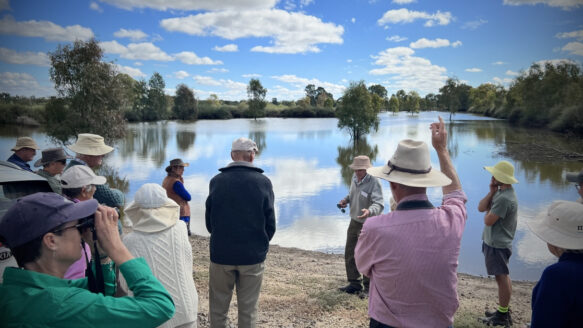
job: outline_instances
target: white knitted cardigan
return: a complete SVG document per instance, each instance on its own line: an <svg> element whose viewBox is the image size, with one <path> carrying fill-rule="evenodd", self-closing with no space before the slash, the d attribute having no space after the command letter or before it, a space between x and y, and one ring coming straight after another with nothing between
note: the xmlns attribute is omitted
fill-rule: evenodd
<svg viewBox="0 0 583 328"><path fill-rule="evenodd" d="M193 270L192 247L188 239L186 224L180 220L173 226L160 232L150 233L134 231L124 236L123 241L126 246L135 257L144 257L153 273L172 296L176 308L175 315L160 327L168 328L191 323L196 327L198 307L198 297L193 278Z"/></svg>

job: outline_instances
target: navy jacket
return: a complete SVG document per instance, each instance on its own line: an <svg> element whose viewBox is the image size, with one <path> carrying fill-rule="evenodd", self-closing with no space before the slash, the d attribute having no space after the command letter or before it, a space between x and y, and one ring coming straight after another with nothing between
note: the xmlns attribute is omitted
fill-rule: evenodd
<svg viewBox="0 0 583 328"><path fill-rule="evenodd" d="M18 166L24 170L26 170L32 172L33 172L30 166L27 162L25 162L19 157L15 154L13 154L6 160Z"/></svg>
<svg viewBox="0 0 583 328"><path fill-rule="evenodd" d="M276 228L274 208L274 195L271 181L262 174L263 170L245 162L233 162L226 167L218 170L222 171L209 182L209 195L206 201L205 221L207 229L211 235L210 240L210 258L213 263L228 265L249 265L261 263L265 260L270 241L275 233Z"/></svg>

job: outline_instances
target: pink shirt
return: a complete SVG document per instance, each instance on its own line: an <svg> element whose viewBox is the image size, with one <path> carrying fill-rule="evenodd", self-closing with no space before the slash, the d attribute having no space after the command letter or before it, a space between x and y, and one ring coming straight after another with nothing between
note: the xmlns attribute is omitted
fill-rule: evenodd
<svg viewBox="0 0 583 328"><path fill-rule="evenodd" d="M369 306L369 316L382 323L397 327L447 327L452 325L454 315L458 307L457 286L457 268L461 239L467 216L465 204L467 198L464 192L460 190L445 194L442 206L432 209L399 210L367 219L364 224L355 251L355 257L358 270L363 274L370 277ZM400 202L414 200L427 200L425 193L406 197Z"/></svg>
<svg viewBox="0 0 583 328"><path fill-rule="evenodd" d="M64 279L80 279L85 277L85 271L87 266L86 261L85 253L86 253L89 261L91 261L91 250L88 244L84 243L85 252L81 250L82 255L80 259L75 262L69 267L64 276Z"/></svg>

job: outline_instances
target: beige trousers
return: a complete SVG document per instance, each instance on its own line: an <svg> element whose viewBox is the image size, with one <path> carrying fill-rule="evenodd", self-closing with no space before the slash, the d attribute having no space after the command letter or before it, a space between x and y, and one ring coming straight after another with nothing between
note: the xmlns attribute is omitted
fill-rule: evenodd
<svg viewBox="0 0 583 328"><path fill-rule="evenodd" d="M233 287L236 286L238 310L238 328L252 328L256 327L258 300L261 287L264 268L264 263L260 263L252 265L222 265L211 262L209 272L209 307L211 328L227 328L228 313L233 291Z"/></svg>

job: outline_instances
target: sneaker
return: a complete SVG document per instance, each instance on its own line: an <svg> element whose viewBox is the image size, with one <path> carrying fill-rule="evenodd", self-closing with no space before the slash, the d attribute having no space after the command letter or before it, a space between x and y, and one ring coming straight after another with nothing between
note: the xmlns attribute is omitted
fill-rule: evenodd
<svg viewBox="0 0 583 328"><path fill-rule="evenodd" d="M491 316L479 319L479 322L480 321L488 326L500 326L509 327L513 324L510 323L510 318L509 312L505 313L502 313L498 311L497 311Z"/></svg>
<svg viewBox="0 0 583 328"><path fill-rule="evenodd" d="M340 287L338 290L342 292L344 292L350 294L356 294L358 293L363 289L352 285L348 285L344 287Z"/></svg>
<svg viewBox="0 0 583 328"><path fill-rule="evenodd" d="M485 311L485 316L487 317L491 317L496 314L497 310L493 310L495 311ZM508 314L507 312L510 325L513 325L513 321L511 315L512 310L509 309Z"/></svg>

